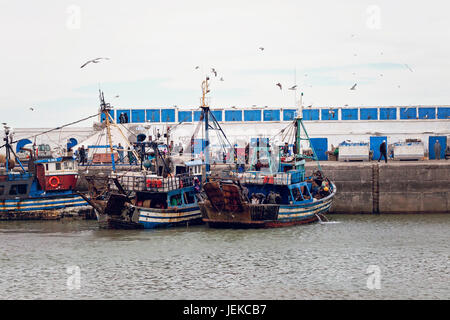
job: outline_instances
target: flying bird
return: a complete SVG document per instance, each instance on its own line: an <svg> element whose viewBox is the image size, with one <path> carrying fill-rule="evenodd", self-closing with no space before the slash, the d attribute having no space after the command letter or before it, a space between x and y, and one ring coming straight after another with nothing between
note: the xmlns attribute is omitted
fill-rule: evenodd
<svg viewBox="0 0 450 320"><path fill-rule="evenodd" d="M357 85L356 83L349 89L351 90L355 90L355 89Z"/></svg>
<svg viewBox="0 0 450 320"><path fill-rule="evenodd" d="M32 111L34 111L34 108L32 107L28 108Z"/></svg>
<svg viewBox="0 0 450 320"><path fill-rule="evenodd" d="M196 66L195 69L199 69L199 66Z"/></svg>
<svg viewBox="0 0 450 320"><path fill-rule="evenodd" d="M100 62L101 59L104 59L109 60L109 58L104 57L100 57L95 59L90 60L83 64L80 68L82 68L86 66L87 64L92 63L96 63Z"/></svg>
<svg viewBox="0 0 450 320"><path fill-rule="evenodd" d="M217 76L217 71L213 68L211 70L214 74L216 78Z"/></svg>
<svg viewBox="0 0 450 320"><path fill-rule="evenodd" d="M264 49L263 47L259 47L259 48L262 52Z"/></svg>
<svg viewBox="0 0 450 320"><path fill-rule="evenodd" d="M220 81L224 81L223 76L222 78L221 76Z"/></svg>
<svg viewBox="0 0 450 320"><path fill-rule="evenodd" d="M295 85L290 88L288 89L291 90L296 90L297 85Z"/></svg>
<svg viewBox="0 0 450 320"><path fill-rule="evenodd" d="M116 95L115 98L119 98L119 95Z"/></svg>
<svg viewBox="0 0 450 320"><path fill-rule="evenodd" d="M280 88L281 91L282 89L282 85L279 83L275 84Z"/></svg>

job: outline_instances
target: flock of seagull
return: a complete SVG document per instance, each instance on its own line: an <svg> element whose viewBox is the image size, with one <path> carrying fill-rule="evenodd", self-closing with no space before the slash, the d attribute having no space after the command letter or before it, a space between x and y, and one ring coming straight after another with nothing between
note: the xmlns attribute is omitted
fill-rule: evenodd
<svg viewBox="0 0 450 320"><path fill-rule="evenodd" d="M100 57L86 61L84 64L82 64L80 68L84 68L86 66L91 63L96 64L100 62L102 60L110 60L110 58L104 57ZM218 74L216 69L215 68L211 68L211 73L214 74L214 77L217 77ZM283 85L279 82L275 84L281 91L283 89ZM409 71L414 72L412 68L407 64L404 65ZM295 90L297 89L297 85L288 88L288 90ZM356 90L357 83L356 83L349 89L352 90ZM257 48L262 52L265 50L265 49L266 48L262 47ZM219 81L224 81L224 77L220 77ZM29 110L34 111L35 109L34 107L30 107ZM197 66L194 68L197 70L201 67ZM116 95L115 98L119 98L119 95ZM307 107L312 108L312 104ZM334 116L334 111L330 111L331 112ZM384 74L380 74L381 77ZM398 85L398 88L400 88L400 85ZM355 73L352 74L355 75ZM304 75L307 76L307 74ZM354 36L353 34L352 37Z"/></svg>

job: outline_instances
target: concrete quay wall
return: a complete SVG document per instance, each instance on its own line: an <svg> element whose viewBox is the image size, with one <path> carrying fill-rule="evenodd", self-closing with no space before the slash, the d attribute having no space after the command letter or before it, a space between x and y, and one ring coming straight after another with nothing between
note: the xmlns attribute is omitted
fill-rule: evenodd
<svg viewBox="0 0 450 320"><path fill-rule="evenodd" d="M446 160L430 161L389 161L387 164L383 162L345 162L329 161L321 162L322 171L336 184L337 192L329 213L363 213L367 214L376 213L450 213L450 161ZM87 184L84 178L85 168L80 170L80 177L77 189L81 191L87 191ZM88 173L93 174L104 175L109 172L110 168L91 168ZM316 162L306 162L306 174L309 175L318 168ZM216 170L228 170L233 167L229 165L217 165ZM133 168L133 170L139 171L139 165Z"/></svg>
<svg viewBox="0 0 450 320"><path fill-rule="evenodd" d="M409 162L404 161L376 162L321 162L322 171L336 184L337 193L330 213L450 213L450 161L442 160L438 161L431 161ZM307 162L307 175L312 172L315 163Z"/></svg>

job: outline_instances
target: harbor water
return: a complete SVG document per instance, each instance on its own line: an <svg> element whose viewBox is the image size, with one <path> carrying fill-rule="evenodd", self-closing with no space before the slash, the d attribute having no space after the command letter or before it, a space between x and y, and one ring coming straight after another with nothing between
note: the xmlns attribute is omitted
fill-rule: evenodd
<svg viewBox="0 0 450 320"><path fill-rule="evenodd" d="M450 299L450 214L401 215L330 215L331 224L314 224L273 229L249 230L223 230L209 229L205 225L157 230L98 230L97 222L82 220L0 222L0 291L3 299L218 299Z"/></svg>

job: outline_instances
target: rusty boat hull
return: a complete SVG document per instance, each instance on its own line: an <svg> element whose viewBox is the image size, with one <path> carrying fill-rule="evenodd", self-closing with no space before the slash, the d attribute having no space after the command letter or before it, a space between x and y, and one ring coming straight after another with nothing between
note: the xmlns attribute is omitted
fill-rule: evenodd
<svg viewBox="0 0 450 320"><path fill-rule="evenodd" d="M336 192L336 188L333 183L332 191L328 196L321 199L315 199L311 202L300 204L253 204L243 200L239 192L239 188L234 185L228 185L224 186L219 190L217 185L209 190L207 199L199 203L203 221L210 227L215 228L271 228L288 226L318 222L325 217L323 215L327 213L332 204L333 199Z"/></svg>

